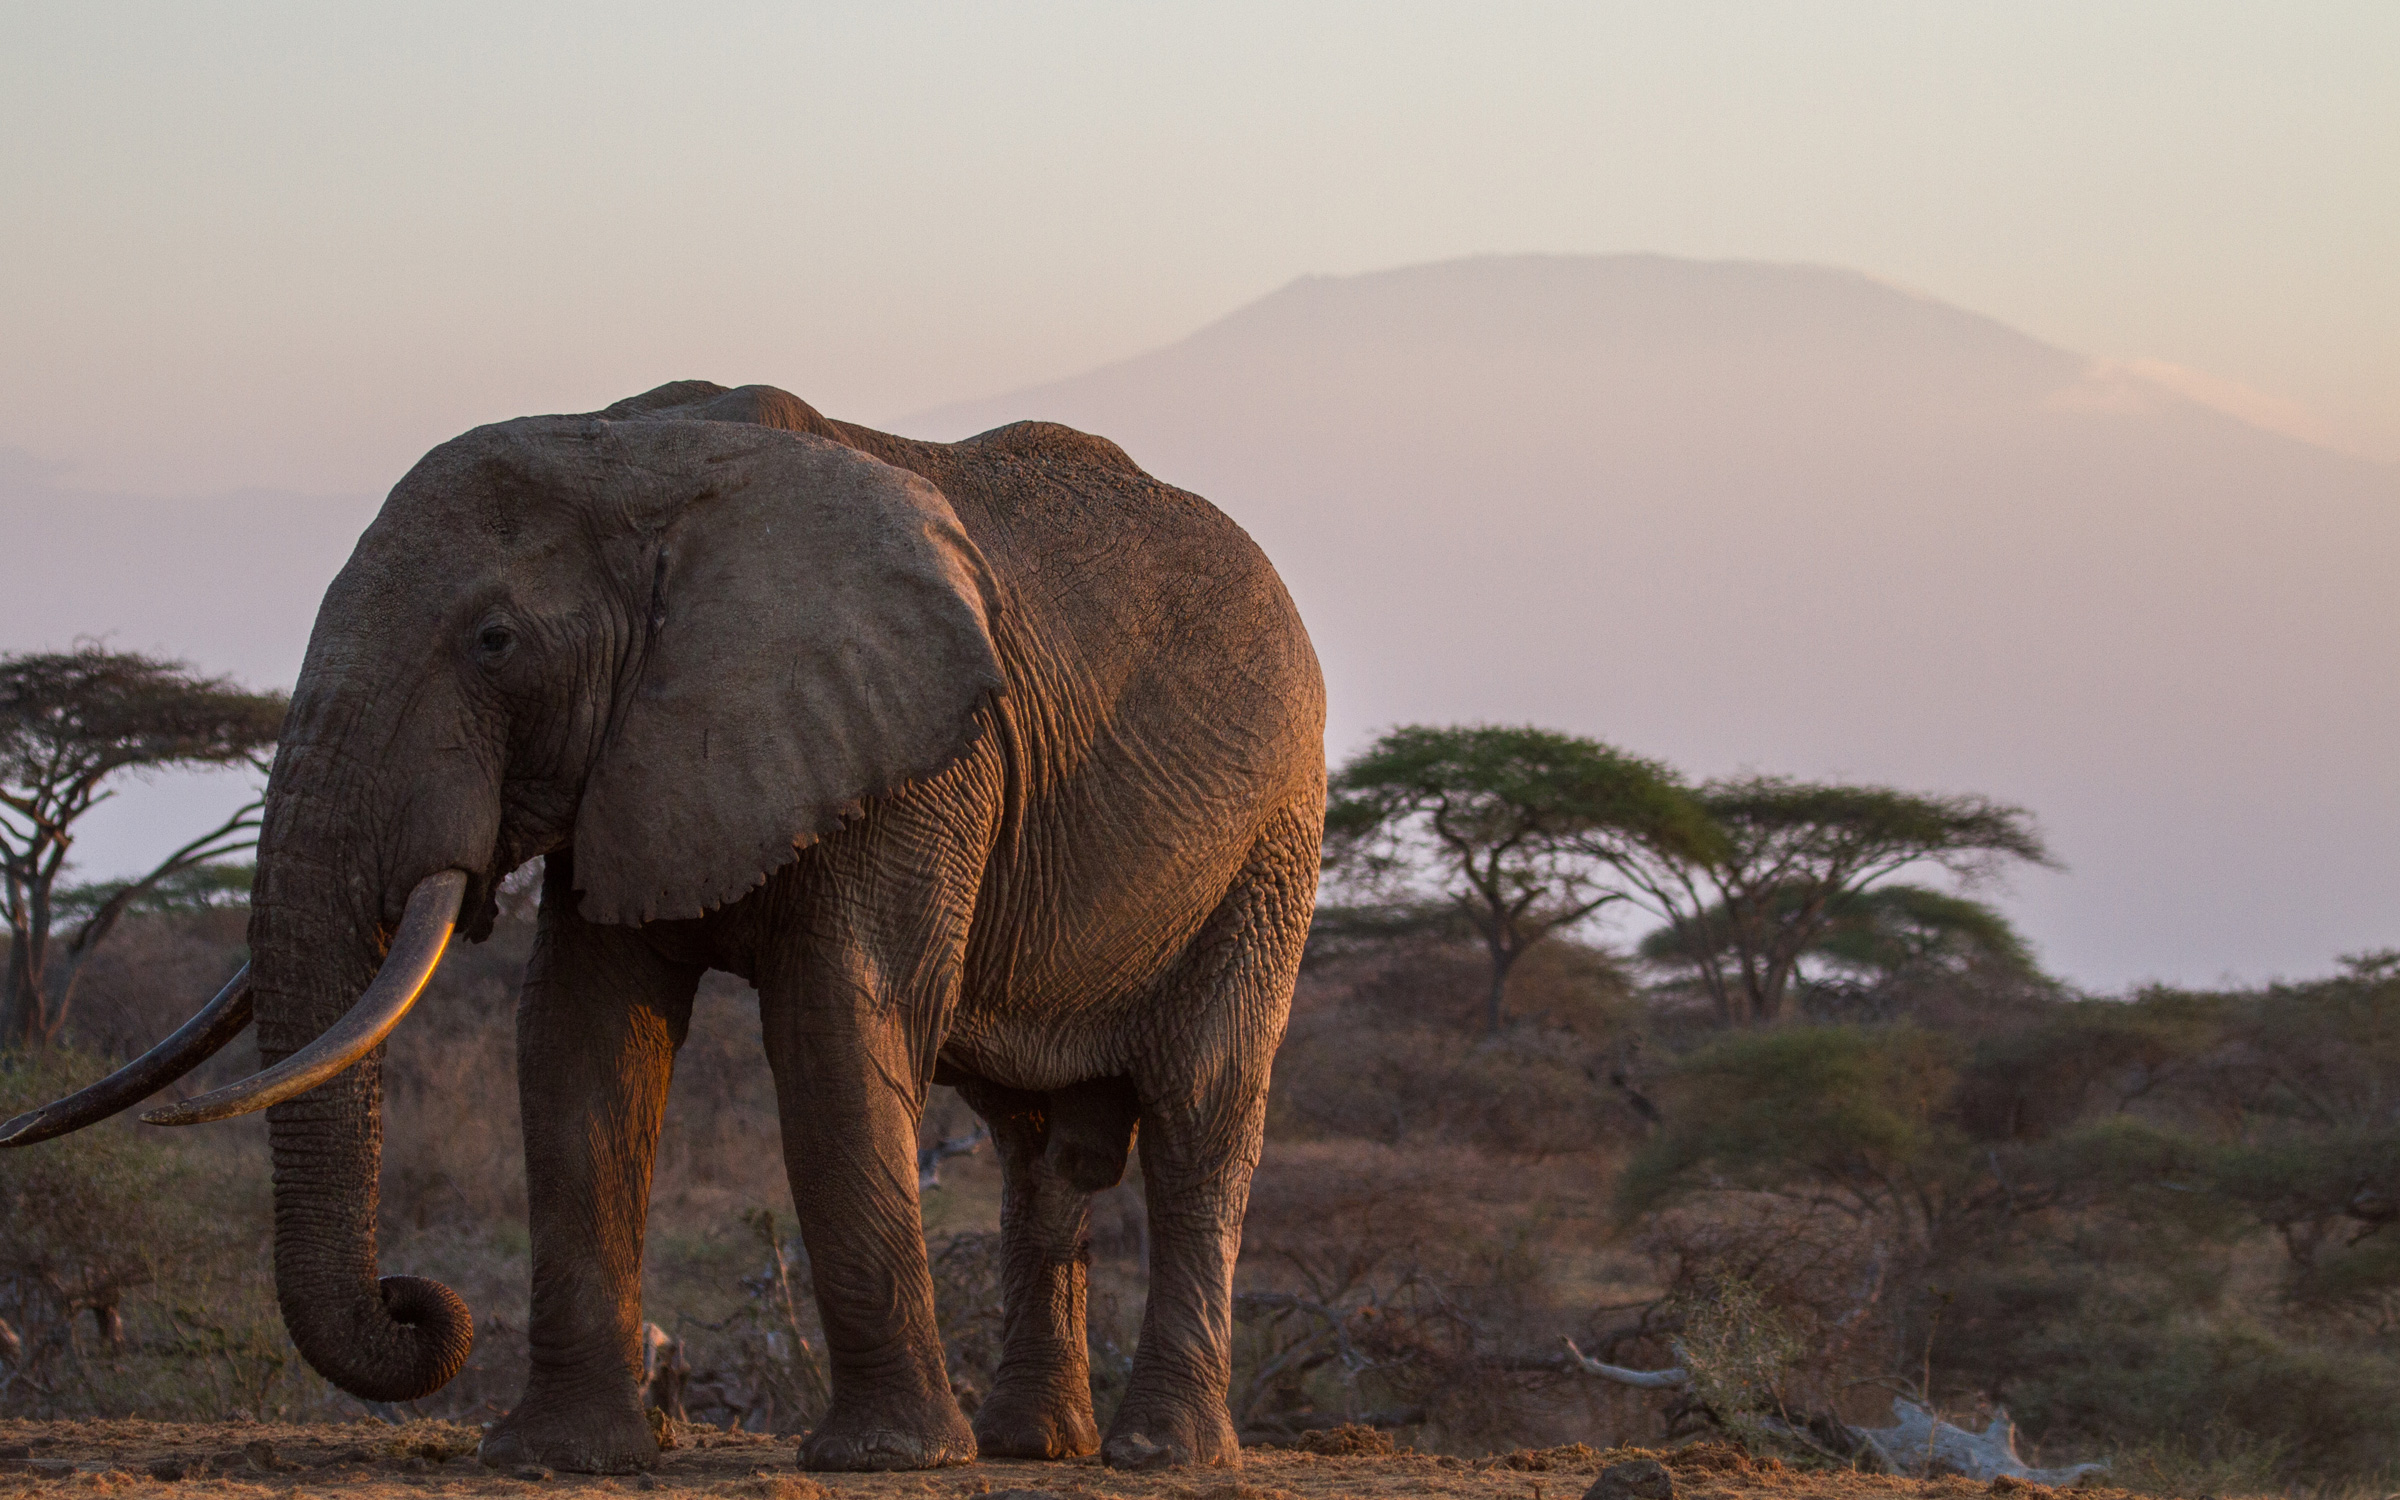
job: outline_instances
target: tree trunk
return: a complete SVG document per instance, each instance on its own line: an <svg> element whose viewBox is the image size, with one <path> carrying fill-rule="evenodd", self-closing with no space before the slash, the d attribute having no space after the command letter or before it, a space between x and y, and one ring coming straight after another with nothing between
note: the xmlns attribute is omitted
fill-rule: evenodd
<svg viewBox="0 0 2400 1500"><path fill-rule="evenodd" d="M24 1003L28 990L24 959L25 941L12 933L5 986L0 986L0 1050L21 1050L33 1047L36 1029Z"/></svg>
<svg viewBox="0 0 2400 1500"><path fill-rule="evenodd" d="M20 924L12 921L6 989L0 996L0 1048L32 1050L47 1046L53 1032L44 1002L45 978L43 959L47 945L45 925L29 912Z"/></svg>
<svg viewBox="0 0 2400 1500"><path fill-rule="evenodd" d="M47 890L40 891L12 915L7 985L0 993L0 1048L45 1049L61 1041L84 954L70 947L63 959L55 950L52 917Z"/></svg>
<svg viewBox="0 0 2400 1500"><path fill-rule="evenodd" d="M1702 961L1700 968L1703 984L1716 1009L1720 1026L1729 1027L1740 1023L1734 990L1727 982L1721 961L1713 956Z"/></svg>
<svg viewBox="0 0 2400 1500"><path fill-rule="evenodd" d="M1486 997L1486 1036L1497 1036L1501 1031L1504 999L1509 975L1514 963L1521 954L1521 949L1509 949L1495 942L1491 948L1493 964Z"/></svg>

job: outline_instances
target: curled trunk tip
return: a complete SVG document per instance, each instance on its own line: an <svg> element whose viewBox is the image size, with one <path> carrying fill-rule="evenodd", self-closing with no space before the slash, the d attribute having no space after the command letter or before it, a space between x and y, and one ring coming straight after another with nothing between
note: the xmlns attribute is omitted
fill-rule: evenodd
<svg viewBox="0 0 2400 1500"><path fill-rule="evenodd" d="M286 1324L307 1361L336 1386L363 1400L397 1403L419 1399L437 1391L458 1373L473 1348L474 1318L460 1296L439 1282L415 1276L386 1276L375 1283L375 1300L352 1318L318 1300L306 1308L284 1307Z"/></svg>

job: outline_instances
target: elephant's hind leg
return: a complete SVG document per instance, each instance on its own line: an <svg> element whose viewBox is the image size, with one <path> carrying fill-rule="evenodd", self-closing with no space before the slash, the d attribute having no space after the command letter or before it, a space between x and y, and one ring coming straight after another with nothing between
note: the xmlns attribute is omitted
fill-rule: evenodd
<svg viewBox="0 0 2400 1500"><path fill-rule="evenodd" d="M1316 874L1314 826L1295 816L1270 830L1153 1011L1159 1023L1135 1070L1141 1103L1139 1140L1151 1243L1150 1278L1143 1327L1126 1395L1113 1418L1101 1454L1112 1467L1239 1464L1239 1444L1226 1402L1231 1373L1233 1277L1249 1183L1260 1156L1271 1061L1282 1034L1307 927Z"/></svg>
<svg viewBox="0 0 2400 1500"><path fill-rule="evenodd" d="M1085 1318L1091 1192L1123 1175L1135 1110L1129 1085L1112 1079L1040 1096L969 1080L959 1092L992 1128L1004 1174L1002 1229L1004 1327L1001 1360L992 1389L976 1413L974 1426L982 1456L1056 1459L1090 1454L1100 1446L1092 1408Z"/></svg>
<svg viewBox="0 0 2400 1500"><path fill-rule="evenodd" d="M518 1018L519 1073L533 1258L529 1372L523 1398L484 1438L480 1456L495 1467L537 1466L584 1472L620 1473L651 1467L658 1451L636 1391L643 1237L652 1167L675 1051L683 1041L700 969L667 962L631 929L593 926L575 916L567 858L552 859L538 940L522 990Z"/></svg>

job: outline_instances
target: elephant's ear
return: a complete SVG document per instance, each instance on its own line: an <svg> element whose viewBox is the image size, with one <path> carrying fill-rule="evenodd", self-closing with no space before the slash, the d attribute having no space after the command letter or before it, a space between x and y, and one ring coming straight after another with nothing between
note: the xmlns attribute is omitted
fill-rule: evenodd
<svg viewBox="0 0 2400 1500"><path fill-rule="evenodd" d="M941 492L921 477L823 439L722 422L637 421L601 424L625 474L609 508L633 527L624 560L644 609L643 640L581 800L573 837L582 915L605 924L694 917L742 896L876 796L942 771L974 741L980 707L1003 683L990 631L997 598L988 566Z"/></svg>

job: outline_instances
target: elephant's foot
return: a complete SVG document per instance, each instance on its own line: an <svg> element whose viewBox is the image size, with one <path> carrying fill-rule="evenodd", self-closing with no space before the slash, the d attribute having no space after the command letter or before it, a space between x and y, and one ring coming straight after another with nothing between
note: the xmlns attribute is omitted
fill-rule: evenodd
<svg viewBox="0 0 2400 1500"><path fill-rule="evenodd" d="M658 1459L658 1443L642 1411L630 1400L571 1404L527 1401L489 1428L477 1452L481 1464L498 1469L547 1468L560 1471L607 1474L633 1473L650 1469Z"/></svg>
<svg viewBox="0 0 2400 1500"><path fill-rule="evenodd" d="M1239 1467L1240 1447L1228 1415L1220 1399L1198 1404L1145 1400L1131 1393L1115 1417L1100 1453L1107 1466L1122 1469L1154 1469L1189 1465Z"/></svg>
<svg viewBox="0 0 2400 1500"><path fill-rule="evenodd" d="M977 1441L953 1397L945 1391L926 1398L840 1400L800 1444L799 1467L813 1471L881 1471L922 1469L972 1463L978 1455Z"/></svg>
<svg viewBox="0 0 2400 1500"><path fill-rule="evenodd" d="M973 1426L981 1457L1050 1460L1083 1456L1099 1450L1100 1439L1091 1408L1088 1383L1010 1381L1003 1379L977 1410Z"/></svg>

